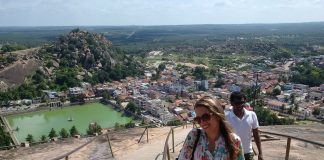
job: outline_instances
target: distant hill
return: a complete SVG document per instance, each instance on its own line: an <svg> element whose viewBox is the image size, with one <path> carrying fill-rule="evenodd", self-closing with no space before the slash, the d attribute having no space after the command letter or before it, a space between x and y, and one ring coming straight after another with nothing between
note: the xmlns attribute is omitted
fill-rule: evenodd
<svg viewBox="0 0 324 160"><path fill-rule="evenodd" d="M73 67L77 64L86 69L89 69L105 67L113 67L117 64L116 60L119 54L117 50L113 47L111 42L104 37L103 35L91 33L85 31L81 31L78 29L74 29L69 34L60 36L57 42L52 45L48 46L44 46L40 52L42 55L50 53L52 57L57 60L61 63L67 63L68 66Z"/></svg>
<svg viewBox="0 0 324 160"><path fill-rule="evenodd" d="M95 83L107 81L112 80L119 80L124 78L127 76L131 76L140 75L142 72L141 64L137 62L133 57L127 55L120 49L113 46L111 41L107 40L102 34L92 33L78 29L73 29L70 33L63 35L58 38L58 41L53 44L43 46L39 51L39 55L42 59L44 63L44 67L49 68L54 67L54 73L60 73L66 68L73 68L78 70L78 79ZM56 74L56 78L58 77Z"/></svg>

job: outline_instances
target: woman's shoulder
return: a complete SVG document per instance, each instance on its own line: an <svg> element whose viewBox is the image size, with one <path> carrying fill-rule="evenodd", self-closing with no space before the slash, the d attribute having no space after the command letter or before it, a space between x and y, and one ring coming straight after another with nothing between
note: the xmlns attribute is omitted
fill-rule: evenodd
<svg viewBox="0 0 324 160"><path fill-rule="evenodd" d="M198 135L199 133L200 132L202 132L202 130L198 131L200 130L199 129L193 128L188 134L186 139L186 143L192 146L196 139L201 136L202 133L201 133L200 134L199 136Z"/></svg>
<svg viewBox="0 0 324 160"><path fill-rule="evenodd" d="M202 130L197 128L193 128L189 133L189 135L195 136L199 134L201 134Z"/></svg>
<svg viewBox="0 0 324 160"><path fill-rule="evenodd" d="M235 133L231 133L235 140L237 141L241 141L240 137L236 134Z"/></svg>
<svg viewBox="0 0 324 160"><path fill-rule="evenodd" d="M232 133L233 136L235 140L234 144L235 142L235 146L239 148L242 144L240 137L236 134L234 133Z"/></svg>

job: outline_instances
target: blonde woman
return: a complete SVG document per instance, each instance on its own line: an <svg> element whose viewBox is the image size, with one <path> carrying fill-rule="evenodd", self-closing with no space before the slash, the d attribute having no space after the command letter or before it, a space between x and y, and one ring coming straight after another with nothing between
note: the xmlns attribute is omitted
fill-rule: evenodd
<svg viewBox="0 0 324 160"><path fill-rule="evenodd" d="M179 156L179 160L244 160L244 156L242 150L242 145L240 139L234 132L227 121L225 119L224 111L220 103L215 99L209 96L205 96L197 101L194 106L194 109L196 113L196 117L194 118L194 122L198 124L203 129L192 129L187 136L182 149Z"/></svg>

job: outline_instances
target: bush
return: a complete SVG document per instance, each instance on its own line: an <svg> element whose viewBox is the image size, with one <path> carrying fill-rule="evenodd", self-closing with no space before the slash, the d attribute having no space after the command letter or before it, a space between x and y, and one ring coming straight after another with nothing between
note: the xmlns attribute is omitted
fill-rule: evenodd
<svg viewBox="0 0 324 160"><path fill-rule="evenodd" d="M124 128L124 126L120 124L117 122L116 121L114 128L116 131Z"/></svg>
<svg viewBox="0 0 324 160"><path fill-rule="evenodd" d="M172 120L174 121L169 121L167 124L167 126L178 126L183 124L183 122L179 120Z"/></svg>
<svg viewBox="0 0 324 160"><path fill-rule="evenodd" d="M79 134L79 133L75 126L71 126L73 127L70 129L70 134L71 136L75 136L75 135Z"/></svg>
<svg viewBox="0 0 324 160"><path fill-rule="evenodd" d="M47 137L44 135L41 136L41 141L44 141L42 142L47 141Z"/></svg>
<svg viewBox="0 0 324 160"><path fill-rule="evenodd" d="M95 122L96 123L93 123L89 124L87 132L88 135L94 135L94 133L96 133L101 134L101 130L102 130L101 126Z"/></svg>
<svg viewBox="0 0 324 160"><path fill-rule="evenodd" d="M69 135L65 128L62 128L60 132L59 133L62 138L68 138L69 136Z"/></svg>
<svg viewBox="0 0 324 160"><path fill-rule="evenodd" d="M32 135L30 134L28 134L26 138L26 141L30 143L36 142L35 141Z"/></svg>
<svg viewBox="0 0 324 160"><path fill-rule="evenodd" d="M132 122L130 122L126 124L125 123L125 128L134 128L135 127L135 123L131 121Z"/></svg>
<svg viewBox="0 0 324 160"><path fill-rule="evenodd" d="M53 127L51 130L52 131L50 131L48 136L50 139L58 136L55 130L54 129Z"/></svg>

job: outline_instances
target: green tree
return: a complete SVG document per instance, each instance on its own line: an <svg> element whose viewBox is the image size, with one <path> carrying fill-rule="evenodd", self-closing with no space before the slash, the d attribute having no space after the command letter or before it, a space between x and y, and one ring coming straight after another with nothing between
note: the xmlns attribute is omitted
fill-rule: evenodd
<svg viewBox="0 0 324 160"><path fill-rule="evenodd" d="M296 99L296 96L293 92L290 96L290 104L294 104Z"/></svg>
<svg viewBox="0 0 324 160"><path fill-rule="evenodd" d="M311 113L316 116L320 115L320 108L314 108L313 112Z"/></svg>
<svg viewBox="0 0 324 160"><path fill-rule="evenodd" d="M71 136L75 136L75 135L79 134L79 133L75 126L71 126L73 127L70 129L70 134Z"/></svg>
<svg viewBox="0 0 324 160"><path fill-rule="evenodd" d="M120 125L117 121L114 126L114 128L116 131L121 129L121 128L124 126Z"/></svg>
<svg viewBox="0 0 324 160"><path fill-rule="evenodd" d="M196 78L196 79L200 80L204 80L207 79L207 76L205 72L206 72L206 69L203 67L195 67L193 74Z"/></svg>
<svg viewBox="0 0 324 160"><path fill-rule="evenodd" d="M165 63L161 63L160 65L159 63L158 69L159 71L163 71L166 67Z"/></svg>
<svg viewBox="0 0 324 160"><path fill-rule="evenodd" d="M95 133L101 134L102 130L101 126L95 122L96 123L93 123L89 124L87 131L88 136L89 135L93 135Z"/></svg>
<svg viewBox="0 0 324 160"><path fill-rule="evenodd" d="M41 141L45 142L46 140L47 142L47 137L44 135L41 136Z"/></svg>
<svg viewBox="0 0 324 160"><path fill-rule="evenodd" d="M103 99L106 100L110 100L111 98L110 94L106 91L105 90L102 94Z"/></svg>
<svg viewBox="0 0 324 160"><path fill-rule="evenodd" d="M218 88L222 87L225 83L223 79L220 78L216 81L215 86L217 88Z"/></svg>
<svg viewBox="0 0 324 160"><path fill-rule="evenodd" d="M293 112L293 108L291 106L288 111L288 114L292 114Z"/></svg>
<svg viewBox="0 0 324 160"><path fill-rule="evenodd" d="M26 138L26 141L30 143L36 142L35 141L32 135L30 134L28 134Z"/></svg>
<svg viewBox="0 0 324 160"><path fill-rule="evenodd" d="M277 88L274 88L272 92L274 96L275 95L276 97L276 95L280 95L281 94L281 90L280 89L276 87Z"/></svg>
<svg viewBox="0 0 324 160"><path fill-rule="evenodd" d="M58 136L55 130L54 129L53 127L51 130L52 131L50 131L48 136L50 139Z"/></svg>
<svg viewBox="0 0 324 160"><path fill-rule="evenodd" d="M295 104L294 109L295 112L298 112L299 106L298 104Z"/></svg>
<svg viewBox="0 0 324 160"><path fill-rule="evenodd" d="M64 128L63 127L59 133L62 138L68 138L69 136L69 135L66 129Z"/></svg>
<svg viewBox="0 0 324 160"><path fill-rule="evenodd" d="M8 132L4 132L6 131L0 126L0 147L6 146L10 146L11 142L11 138Z"/></svg>
<svg viewBox="0 0 324 160"><path fill-rule="evenodd" d="M135 123L131 121L131 122L125 124L125 128L134 128L135 127Z"/></svg>
<svg viewBox="0 0 324 160"><path fill-rule="evenodd" d="M128 103L125 109L135 114L140 114L141 112L140 108L133 102L132 101Z"/></svg>

